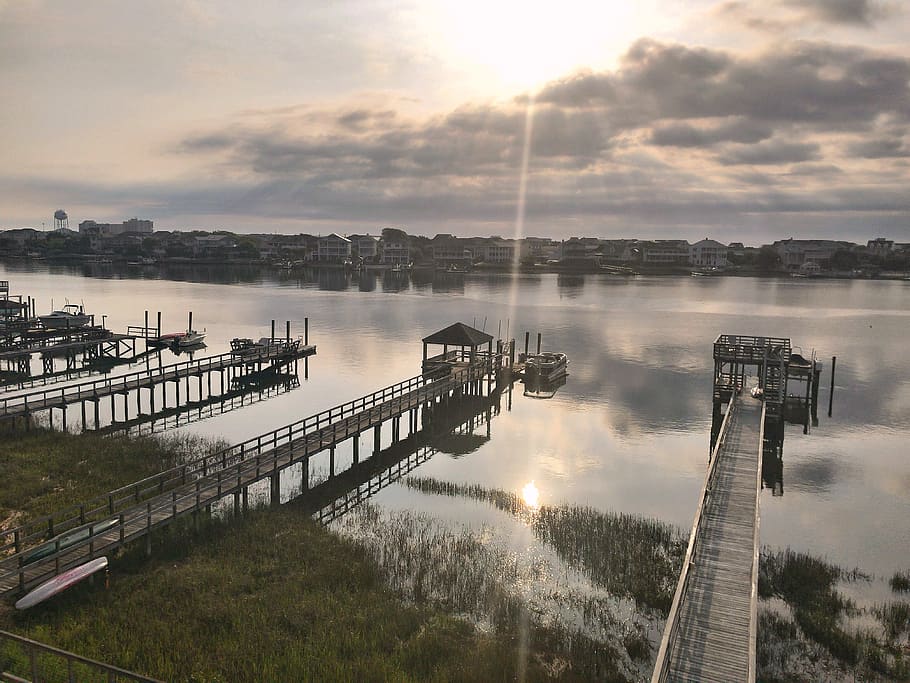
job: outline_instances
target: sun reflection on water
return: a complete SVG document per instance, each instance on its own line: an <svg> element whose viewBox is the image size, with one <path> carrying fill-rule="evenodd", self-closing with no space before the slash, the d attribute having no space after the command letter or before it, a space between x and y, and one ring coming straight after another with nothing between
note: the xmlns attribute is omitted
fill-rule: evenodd
<svg viewBox="0 0 910 683"><path fill-rule="evenodd" d="M521 492L522 498L524 502L528 507L535 508L539 507L539 492L533 480L524 486Z"/></svg>

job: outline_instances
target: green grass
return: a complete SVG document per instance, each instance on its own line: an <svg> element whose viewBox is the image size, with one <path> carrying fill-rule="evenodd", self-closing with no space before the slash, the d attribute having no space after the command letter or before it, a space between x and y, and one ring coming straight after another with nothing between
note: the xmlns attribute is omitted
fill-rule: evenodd
<svg viewBox="0 0 910 683"><path fill-rule="evenodd" d="M0 627L132 670L170 681L356 680L361 681L458 680L511 681L524 669L528 680L547 680L555 665L561 680L587 680L590 671L580 676L570 665L562 667L561 640L552 630L535 629L524 637L517 626L482 635L468 623L423 605L405 606L385 585L377 570L357 544L340 539L291 507L254 512L239 520L209 523L202 543L186 527L157 538L155 556L147 561L138 550L113 563L110 587L82 585L53 601L22 614L0 610ZM601 645L577 637L572 643L573 654L596 649ZM601 678L623 681L604 667Z"/></svg>
<svg viewBox="0 0 910 683"><path fill-rule="evenodd" d="M3 475L0 491L0 526L13 526L23 518L49 513L146 477L172 466L184 458L201 454L215 447L214 443L193 437L105 437L94 433L72 434L43 430L34 430L26 433L3 434L0 440L0 471Z"/></svg>

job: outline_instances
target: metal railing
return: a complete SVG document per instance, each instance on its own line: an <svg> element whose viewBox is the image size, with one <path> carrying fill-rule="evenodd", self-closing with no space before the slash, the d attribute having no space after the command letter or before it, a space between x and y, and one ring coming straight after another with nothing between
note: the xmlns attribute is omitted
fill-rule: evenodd
<svg viewBox="0 0 910 683"><path fill-rule="evenodd" d="M0 399L0 417L23 415L30 411L59 407L116 393L130 391L159 382L191 376L205 372L221 370L234 365L273 360L282 357L284 352L264 351L257 354L240 357L230 352L195 360L191 360L155 368L150 368L114 377L107 377L57 388L47 389ZM311 347L306 347L299 352L304 352Z"/></svg>
<svg viewBox="0 0 910 683"><path fill-rule="evenodd" d="M483 376L485 365L477 364L465 367L438 381L435 376L420 375L316 414L301 420L114 490L90 500L32 520L15 528L0 532L0 566L19 575L20 590L86 560L81 554L77 562L64 556L88 545L90 557L95 555L95 543L106 537L118 536L119 545L242 488L290 463L280 463L277 456L279 447L291 453L302 443L309 444L314 436L318 440L314 453L327 448L322 443L328 437L333 443L358 433L359 423L352 423L351 418L364 415L367 411L378 410L377 420L384 420ZM97 536L91 536L64 548L59 547L41 563L54 562L53 570L41 574L22 561L31 549L76 528L114 518L118 525ZM26 572L33 575L26 581ZM157 497L153 508L151 499Z"/></svg>
<svg viewBox="0 0 910 683"><path fill-rule="evenodd" d="M47 681L67 681L67 683L80 683L88 677L92 680L104 679L109 683L120 681L132 681L140 683L158 683L157 680L138 674L4 631L0 632L0 680L18 683L43 683Z"/></svg>
<svg viewBox="0 0 910 683"><path fill-rule="evenodd" d="M655 683L664 683L668 680L670 657L678 632L681 607L688 591L690 570L695 561L698 550L698 540L706 505L711 494L711 490L717 468L718 456L725 442L731 418L735 409L737 392L730 399L709 464L696 512L682 569L664 631L651 681Z"/></svg>

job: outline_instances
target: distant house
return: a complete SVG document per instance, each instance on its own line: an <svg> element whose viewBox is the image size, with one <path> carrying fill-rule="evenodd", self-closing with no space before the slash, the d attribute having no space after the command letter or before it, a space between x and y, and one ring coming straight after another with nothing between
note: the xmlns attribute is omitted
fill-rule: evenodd
<svg viewBox="0 0 910 683"><path fill-rule="evenodd" d="M868 241L867 246L867 250L870 255L881 257L886 256L894 251L895 246L894 241L879 237Z"/></svg>
<svg viewBox="0 0 910 683"><path fill-rule="evenodd" d="M153 221L135 218L132 218L119 224L111 223L99 223L93 220L85 220L79 223L79 233L84 235L105 237L109 237L127 233L148 234L153 233Z"/></svg>
<svg viewBox="0 0 910 683"><path fill-rule="evenodd" d="M406 265L410 263L410 247L406 238L391 237L385 236L379 240L380 257L381 263L389 265Z"/></svg>
<svg viewBox="0 0 910 683"><path fill-rule="evenodd" d="M562 242L560 250L561 261L567 265L588 266L600 266L602 255L600 251L600 240L596 238L584 237L571 237L570 239Z"/></svg>
<svg viewBox="0 0 910 683"><path fill-rule="evenodd" d="M498 237L491 237L483 240L476 251L475 256L480 258L483 262L493 264L511 264L515 262L517 251L520 259L520 254L521 244L513 239L505 239Z"/></svg>
<svg viewBox="0 0 910 683"><path fill-rule="evenodd" d="M536 260L541 262L558 257L560 246L558 242L548 238L527 237L522 240L521 257L532 257Z"/></svg>
<svg viewBox="0 0 910 683"><path fill-rule="evenodd" d="M346 260L350 259L352 255L352 248L351 241L345 237L333 233L326 236L322 236L318 238L317 256L319 262L324 263L342 263Z"/></svg>
<svg viewBox="0 0 910 683"><path fill-rule="evenodd" d="M430 242L432 257L435 265L442 268L453 266L462 267L469 266L473 260L473 252L469 240L455 237L450 234L437 234Z"/></svg>
<svg viewBox="0 0 910 683"><path fill-rule="evenodd" d="M372 236L368 235L353 235L349 236L351 243L352 258L360 258L368 262L373 261L379 253L379 238Z"/></svg>
<svg viewBox="0 0 910 683"><path fill-rule="evenodd" d="M685 240L653 240L639 243L641 262L645 264L664 265L683 265L688 263L690 244Z"/></svg>
<svg viewBox="0 0 910 683"><path fill-rule="evenodd" d="M721 268L728 266L728 253L729 249L725 244L706 238L689 246L689 264L699 267L710 267Z"/></svg>
<svg viewBox="0 0 910 683"><path fill-rule="evenodd" d="M823 240L795 240L790 238L785 240L780 240L773 243L772 247L778 254L784 267L788 270L794 270L813 271L817 268L822 270L829 269L832 256L838 251L855 249L857 245L845 241Z"/></svg>

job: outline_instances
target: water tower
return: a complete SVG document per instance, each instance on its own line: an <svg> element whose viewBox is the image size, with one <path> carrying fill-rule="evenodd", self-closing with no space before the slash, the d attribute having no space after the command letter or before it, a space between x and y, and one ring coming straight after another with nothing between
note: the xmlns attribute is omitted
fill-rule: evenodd
<svg viewBox="0 0 910 683"><path fill-rule="evenodd" d="M55 228L57 230L68 229L68 217L66 212L61 209L57 209L54 214Z"/></svg>

